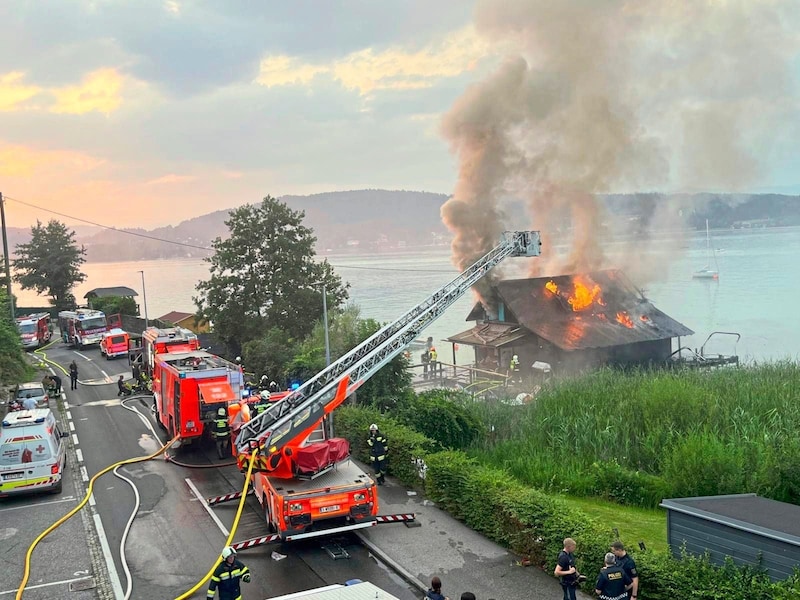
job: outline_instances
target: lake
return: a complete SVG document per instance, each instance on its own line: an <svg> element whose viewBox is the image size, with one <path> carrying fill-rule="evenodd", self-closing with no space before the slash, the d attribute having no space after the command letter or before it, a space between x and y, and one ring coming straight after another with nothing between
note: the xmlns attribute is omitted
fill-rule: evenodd
<svg viewBox="0 0 800 600"><path fill-rule="evenodd" d="M692 233L688 238L664 239L661 251L670 257L669 265L661 270L659 279L643 283L646 296L661 310L698 333L694 337L681 339L684 344L698 348L712 331L738 332L742 336L736 350L744 360L797 359L800 321L794 311L800 298L800 227L786 228L719 231L712 232L712 244L718 251L719 280L693 280L690 274L707 264L705 232ZM330 254L326 256L342 279L350 283L350 300L359 305L363 316L388 321L395 319L456 275L450 262L449 247L432 247L415 251L400 251L369 256ZM88 279L74 290L80 301L86 292L96 287L127 286L139 291L139 304L143 306L141 270L145 278L148 317L157 318L173 310L195 312L192 298L196 284L209 276L207 264L200 260L165 260L121 263L86 263L82 268ZM438 342L471 326L465 319L474 301L471 295L464 296L424 333ZM46 301L29 291L14 288L21 306L45 305ZM727 342L709 346L709 350L727 353L734 350L729 338ZM471 361L471 350L460 348L458 363ZM450 360L450 344L439 348L442 359ZM506 259L514 273L514 259Z"/></svg>

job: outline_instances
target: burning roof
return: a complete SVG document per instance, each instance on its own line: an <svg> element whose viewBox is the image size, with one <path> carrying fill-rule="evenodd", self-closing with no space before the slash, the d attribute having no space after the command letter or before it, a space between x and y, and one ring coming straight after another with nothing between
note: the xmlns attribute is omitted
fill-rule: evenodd
<svg viewBox="0 0 800 600"><path fill-rule="evenodd" d="M694 332L659 310L639 292L620 270L605 270L586 274L500 281L493 285L493 290L506 311L512 313L518 323L545 340L564 350L577 350L606 347L692 335ZM485 320L485 308L477 303L466 320ZM505 322L509 320L510 315L506 314Z"/></svg>

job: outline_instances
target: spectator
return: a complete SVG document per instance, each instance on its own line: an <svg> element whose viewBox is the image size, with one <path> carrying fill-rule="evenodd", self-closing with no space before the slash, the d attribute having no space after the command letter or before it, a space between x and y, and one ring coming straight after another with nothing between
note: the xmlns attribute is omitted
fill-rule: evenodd
<svg viewBox="0 0 800 600"><path fill-rule="evenodd" d="M436 576L431 579L431 586L426 593L425 600L450 600L441 593L442 583L439 577Z"/></svg>
<svg viewBox="0 0 800 600"><path fill-rule="evenodd" d="M33 410L37 408L37 403L35 398L34 398L28 393L22 403L22 408L25 410Z"/></svg>

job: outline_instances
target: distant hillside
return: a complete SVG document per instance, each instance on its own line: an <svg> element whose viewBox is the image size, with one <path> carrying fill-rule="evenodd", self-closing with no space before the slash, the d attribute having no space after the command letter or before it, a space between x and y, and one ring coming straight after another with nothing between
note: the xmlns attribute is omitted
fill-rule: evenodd
<svg viewBox="0 0 800 600"><path fill-rule="evenodd" d="M305 223L315 231L318 252L336 251L373 252L385 249L426 246L448 243L450 236L440 219L440 209L447 195L409 191L359 190L323 193L307 196L286 196L281 199L294 209L306 211ZM670 195L651 193L605 195L602 200L609 218L638 223L642 230L674 226L682 221L688 228L703 229L707 218L712 228L740 228L800 225L800 197L775 194L744 195L707 193ZM183 246L126 234L116 230L76 228L78 242L86 245L88 261L100 262L208 256L209 252L202 249L210 247L214 239L228 234L225 223L229 210L220 210L168 226L151 230L137 229L125 230L156 238L187 244ZM507 210L508 219L522 228L530 225L520 205L510 205ZM10 249L29 240L30 229L8 228ZM681 218L665 220L658 211L667 202L670 213Z"/></svg>

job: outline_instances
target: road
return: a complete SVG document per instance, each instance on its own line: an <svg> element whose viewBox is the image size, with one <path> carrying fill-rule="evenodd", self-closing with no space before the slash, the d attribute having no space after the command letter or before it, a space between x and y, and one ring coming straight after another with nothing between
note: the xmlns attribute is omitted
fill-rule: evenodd
<svg viewBox="0 0 800 600"><path fill-rule="evenodd" d="M128 570L133 589L132 598L175 598L192 587L215 563L234 520L236 502L209 508L199 499L240 490L244 479L235 466L221 466L209 446L170 450L175 459L201 468L184 468L162 458L121 467L118 471L136 485L140 503L123 549L123 535L134 508L136 495L130 483L109 473L99 478L94 488L94 507L87 507L46 539L34 553L32 584L72 580L92 574L96 585L91 592L67 592L62 596L53 593L54 585L37 595L37 590L26 591L24 598L122 598L128 585ZM124 459L152 454L168 441L153 420L148 399L128 399L123 402L116 396L116 377L130 372L125 359L106 361L95 348L76 352L59 343L47 350L47 358L66 367L74 359L79 366L79 389L71 393L67 376L65 414L75 428L69 468L74 480L66 482L62 496L20 498L0 504L0 508L25 514L24 534L11 531L3 517L0 538L14 536L14 547L1 550L12 555L10 562L21 565L26 547L35 536L80 500L86 480L109 465ZM336 538L258 547L239 553L254 575L250 584L244 586L244 598L263 598L357 578L371 581L403 600L417 598L419 593L375 560L352 534ZM252 496L247 498L235 541L263 535L266 531L258 502ZM21 569L0 575L0 596L20 583ZM324 546L339 544L351 558L334 560ZM62 512L51 509L53 500L64 505ZM205 585L191 597L205 598ZM32 523L29 514L38 515Z"/></svg>

